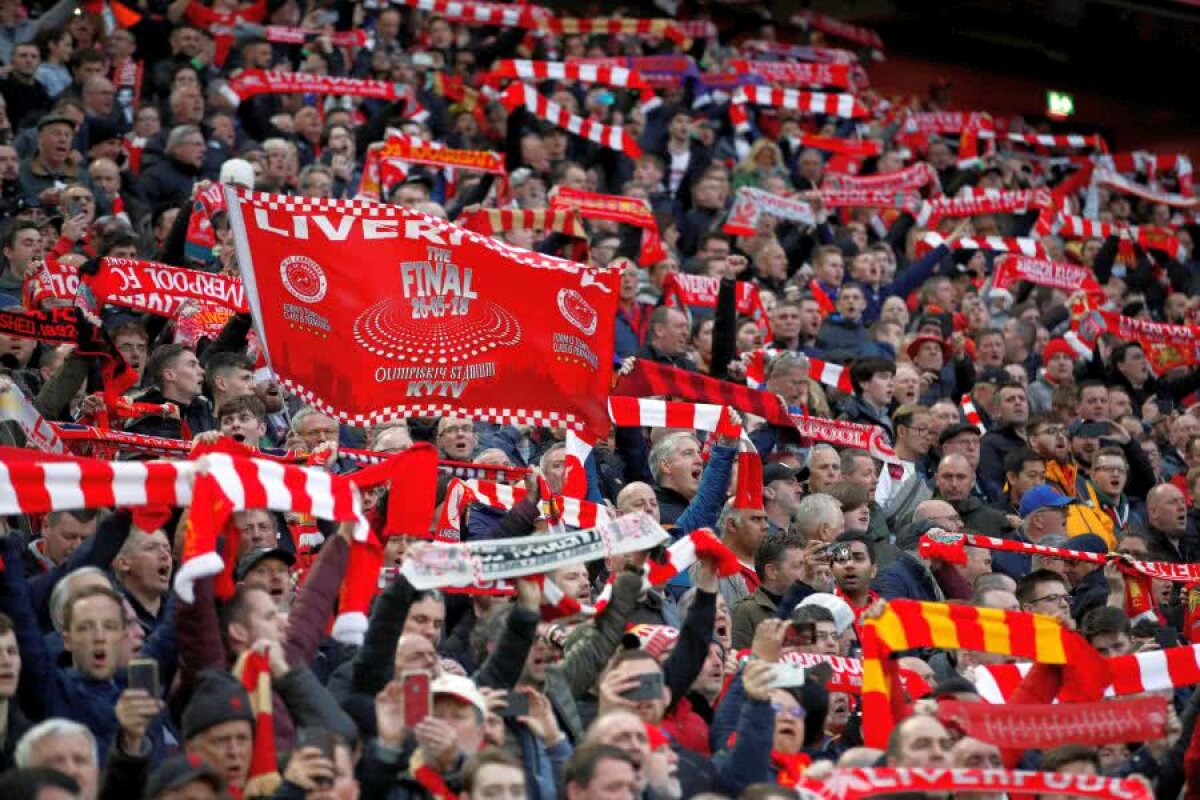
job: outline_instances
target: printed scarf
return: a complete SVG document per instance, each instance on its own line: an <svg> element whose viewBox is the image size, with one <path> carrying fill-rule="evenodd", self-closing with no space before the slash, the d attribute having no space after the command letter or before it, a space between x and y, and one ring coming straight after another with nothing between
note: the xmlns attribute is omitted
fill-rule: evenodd
<svg viewBox="0 0 1200 800"><path fill-rule="evenodd" d="M965 649L1027 658L1042 663L1065 665L1066 674L1063 684L1073 702L1098 700L1108 680L1104 661L1081 636L1048 616L986 608L892 599L884 608L880 617L863 620L861 631L863 648L863 724L864 744L884 748L892 728L900 720L897 712L903 704L896 682L893 654L917 648Z"/></svg>

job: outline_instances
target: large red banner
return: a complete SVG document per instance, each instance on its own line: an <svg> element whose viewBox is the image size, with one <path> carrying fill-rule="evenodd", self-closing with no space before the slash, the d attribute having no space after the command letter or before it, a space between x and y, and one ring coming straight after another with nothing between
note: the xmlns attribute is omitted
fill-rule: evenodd
<svg viewBox="0 0 1200 800"><path fill-rule="evenodd" d="M606 400L610 384L618 276L614 270L602 270L524 250L407 209L367 202L286 197L226 188L226 195L247 297L269 362L283 384L316 406L349 424L362 425L409 417L454 413L480 420L561 427L603 435L608 427Z"/></svg>

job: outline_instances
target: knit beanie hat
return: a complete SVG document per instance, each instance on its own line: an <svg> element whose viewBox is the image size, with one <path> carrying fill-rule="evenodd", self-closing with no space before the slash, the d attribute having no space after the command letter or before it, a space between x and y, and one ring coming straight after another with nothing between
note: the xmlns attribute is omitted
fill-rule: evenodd
<svg viewBox="0 0 1200 800"><path fill-rule="evenodd" d="M181 730L185 741L190 740L212 727L231 721L244 721L253 726L255 721L248 694L239 682L229 673L213 669L200 672L199 681L189 702L183 713Z"/></svg>

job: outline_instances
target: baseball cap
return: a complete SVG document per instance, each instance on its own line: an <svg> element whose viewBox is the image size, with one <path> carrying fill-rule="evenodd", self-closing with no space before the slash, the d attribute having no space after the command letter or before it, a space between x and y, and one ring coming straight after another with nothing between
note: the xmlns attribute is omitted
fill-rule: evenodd
<svg viewBox="0 0 1200 800"><path fill-rule="evenodd" d="M433 696L441 695L454 697L459 700L475 707L481 715L486 716L488 711L487 704L482 694L473 681L466 677L452 674L443 674L430 683L430 691Z"/></svg>
<svg viewBox="0 0 1200 800"><path fill-rule="evenodd" d="M951 440L964 433L969 433L979 437L982 435L977 427L971 423L961 422L949 424L940 434L938 440L939 447Z"/></svg>
<svg viewBox="0 0 1200 800"><path fill-rule="evenodd" d="M36 127L38 131L47 126L52 124L61 123L69 125L73 130L76 126L76 121L67 115L60 113L51 113L41 117L38 121Z"/></svg>
<svg viewBox="0 0 1200 800"><path fill-rule="evenodd" d="M836 629L839 635L845 632L855 621L855 614L847 602L841 598L829 593L814 593L802 600L798 607L809 606L817 606L827 609L833 616Z"/></svg>
<svg viewBox="0 0 1200 800"><path fill-rule="evenodd" d="M1002 368L998 367L988 367L983 369L976 379L976 385L983 384L989 384L998 385L1007 382L1009 379L1008 373Z"/></svg>
<svg viewBox="0 0 1200 800"><path fill-rule="evenodd" d="M1046 484L1031 487L1020 499L1018 512L1021 517L1025 517L1037 510L1045 508L1060 508L1076 503L1074 499L1065 496L1052 487Z"/></svg>
<svg viewBox="0 0 1200 800"><path fill-rule="evenodd" d="M1089 533L1076 535L1068 539L1065 546L1065 549L1073 550L1095 554L1106 554L1109 549L1104 539L1096 534Z"/></svg>
<svg viewBox="0 0 1200 800"><path fill-rule="evenodd" d="M763 485L767 486L777 481L796 478L800 471L800 468L793 468L781 463L776 462L766 466L763 471Z"/></svg>
<svg viewBox="0 0 1200 800"><path fill-rule="evenodd" d="M144 799L156 800L165 793L183 788L196 781L205 781L218 796L225 790L224 780L218 772L195 756L181 756L166 759L150 774L145 785Z"/></svg>
<svg viewBox="0 0 1200 800"><path fill-rule="evenodd" d="M244 555L238 560L235 570L235 580L240 582L250 570L266 559L275 558L280 560L290 567L295 564L296 558L294 554L281 548L260 548Z"/></svg>

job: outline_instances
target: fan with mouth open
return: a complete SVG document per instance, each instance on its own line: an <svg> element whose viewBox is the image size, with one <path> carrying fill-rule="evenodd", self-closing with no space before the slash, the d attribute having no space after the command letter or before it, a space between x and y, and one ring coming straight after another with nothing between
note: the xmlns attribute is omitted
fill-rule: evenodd
<svg viewBox="0 0 1200 800"><path fill-rule="evenodd" d="M515 317L501 306L485 300L472 299L465 315L448 315L415 319L410 302L405 300L388 299L375 304L362 313L354 323L354 340L369 353L403 362L422 365L450 364L477 357L497 348L517 345L521 339L521 327Z"/></svg>

